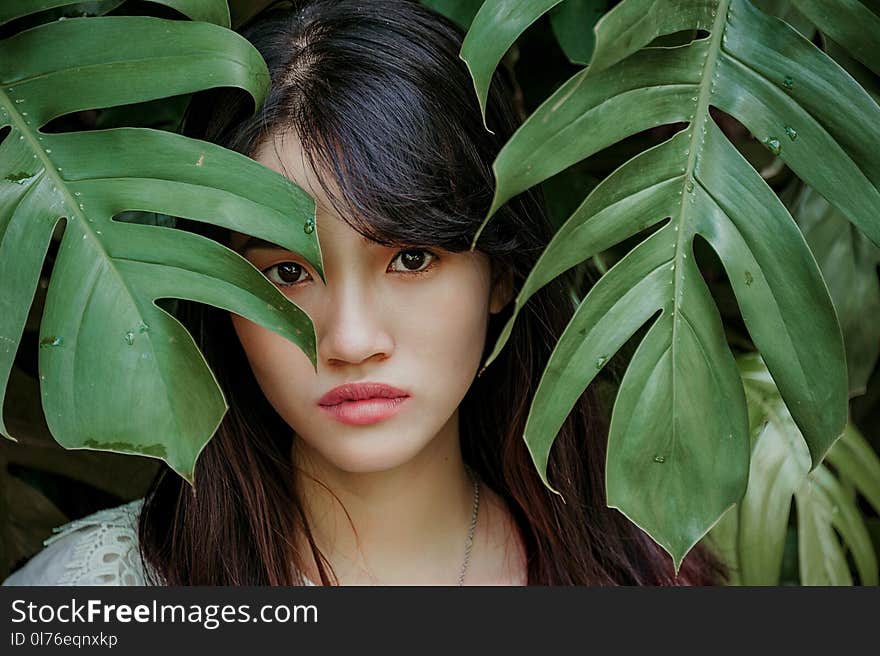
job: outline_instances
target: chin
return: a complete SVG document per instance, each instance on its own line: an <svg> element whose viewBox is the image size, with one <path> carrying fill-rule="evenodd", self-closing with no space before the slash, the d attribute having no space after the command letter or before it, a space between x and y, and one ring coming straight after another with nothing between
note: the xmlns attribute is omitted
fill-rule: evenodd
<svg viewBox="0 0 880 656"><path fill-rule="evenodd" d="M399 431L391 435L355 435L338 438L332 446L324 444L318 446L306 440L312 453L317 455L329 465L341 471L354 474L367 474L391 470L406 464L418 456L429 444L431 440L420 440L415 436L402 436Z"/></svg>
<svg viewBox="0 0 880 656"><path fill-rule="evenodd" d="M351 474L368 474L390 470L403 465L415 458L431 443L430 438L425 439L418 435L406 434L399 429L386 432L356 431L333 435L323 435L317 440L296 431L296 438L307 457L320 467L327 467Z"/></svg>
<svg viewBox="0 0 880 656"><path fill-rule="evenodd" d="M377 445L360 444L334 452L322 454L329 463L338 469L353 474L372 474L398 468L406 464L418 456L420 449L413 449L411 445L383 445L383 448L375 448Z"/></svg>

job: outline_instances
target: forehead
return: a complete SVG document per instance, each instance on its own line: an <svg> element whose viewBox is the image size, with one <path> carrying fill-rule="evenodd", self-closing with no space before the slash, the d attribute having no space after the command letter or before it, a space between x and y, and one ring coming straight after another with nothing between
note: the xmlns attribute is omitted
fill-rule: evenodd
<svg viewBox="0 0 880 656"><path fill-rule="evenodd" d="M300 140L295 133L289 131L269 136L260 144L251 157L265 166L286 177L303 189L317 201L321 206L328 207L328 199L321 185L317 174L310 164L303 148Z"/></svg>

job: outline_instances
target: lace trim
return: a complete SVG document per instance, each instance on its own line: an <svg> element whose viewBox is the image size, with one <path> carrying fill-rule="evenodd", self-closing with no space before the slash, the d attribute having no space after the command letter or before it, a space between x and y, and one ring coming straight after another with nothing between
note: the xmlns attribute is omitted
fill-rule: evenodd
<svg viewBox="0 0 880 656"><path fill-rule="evenodd" d="M47 546L83 528L92 529L83 531L77 542L73 544L70 558L65 565L65 571L58 581L58 585L96 585L109 586L113 585L140 586L146 585L144 566L137 547L137 521L144 499L138 499L127 504L103 510L53 529L54 534L42 542Z"/></svg>
<svg viewBox="0 0 880 656"><path fill-rule="evenodd" d="M65 571L57 581L56 585L135 586L146 586L145 566L140 556L138 545L137 523L144 499L138 499L127 504L103 510L52 529L53 535L42 542L46 546L84 529L79 535L72 537L76 540L71 547L71 554L65 563ZM314 582L304 577L304 586L316 586Z"/></svg>

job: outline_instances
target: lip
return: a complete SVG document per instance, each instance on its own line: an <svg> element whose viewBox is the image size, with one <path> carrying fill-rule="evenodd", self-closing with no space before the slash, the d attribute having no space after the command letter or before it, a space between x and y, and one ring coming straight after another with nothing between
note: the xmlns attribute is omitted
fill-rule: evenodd
<svg viewBox="0 0 880 656"><path fill-rule="evenodd" d="M318 404L321 409L343 423L354 425L365 425L385 420L396 414L409 397L408 393L398 388L381 383L367 383L344 384L331 390L320 399Z"/></svg>

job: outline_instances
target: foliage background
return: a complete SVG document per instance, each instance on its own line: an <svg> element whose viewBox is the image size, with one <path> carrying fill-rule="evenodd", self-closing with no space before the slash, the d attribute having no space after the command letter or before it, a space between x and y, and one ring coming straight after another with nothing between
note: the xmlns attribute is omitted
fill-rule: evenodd
<svg viewBox="0 0 880 656"><path fill-rule="evenodd" d="M64 450L50 437L40 403L37 367L39 324L45 291L55 255L54 247L47 257L40 286L16 360L3 414L11 430L21 437L19 444L0 439L0 578L39 549L52 526L141 496L160 463L152 459L101 452ZM876 453L880 452L880 285L878 281L879 250L802 183L787 166L731 117L715 111L713 117L747 160L757 169L798 221L821 268L844 331L850 375L850 421ZM518 110L524 119L589 60L593 43L572 33L573 17L592 23L617 2L568 0L526 30L501 62L512 74L518 88ZM664 126L639 133L566 169L542 184L548 210L555 224L560 227L591 189L632 156L668 139L677 128ZM55 119L49 132L136 124L175 130L188 96L170 100L108 110L83 112ZM725 334L734 352L745 357L756 350L749 337L725 273L716 255L703 241L695 241L695 258L723 318ZM780 0L761 0L753 3L791 24L828 52L877 98L880 79L820 33L796 10L796 4ZM646 236L641 233L592 258L568 273L574 300L582 299L587 288ZM798 509L792 508L785 532L783 558L776 574L782 584L800 584L805 569L798 539ZM609 414L624 370L648 327L641 328L591 383L601 388ZM46 13L39 21L97 11L174 16L174 11L144 2L104 2L85 3ZM423 0L466 27L479 8L480 0ZM874 553L880 553L880 522L875 505L849 491L869 533ZM233 24L242 23L267 2L231 2ZM841 551L854 582L859 582L859 568L850 550ZM26 21L4 26L0 39L28 26ZM687 34L664 38L668 46L694 36Z"/></svg>

